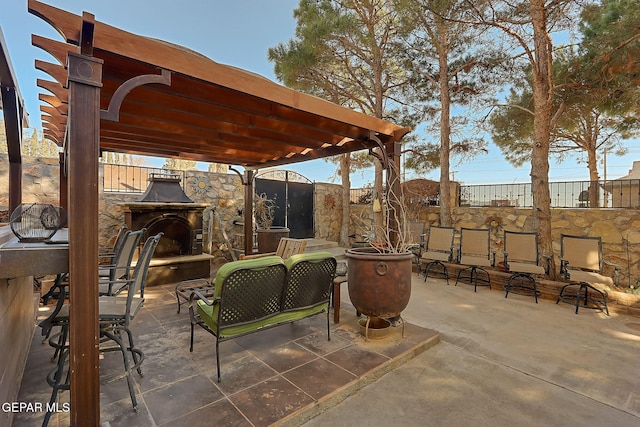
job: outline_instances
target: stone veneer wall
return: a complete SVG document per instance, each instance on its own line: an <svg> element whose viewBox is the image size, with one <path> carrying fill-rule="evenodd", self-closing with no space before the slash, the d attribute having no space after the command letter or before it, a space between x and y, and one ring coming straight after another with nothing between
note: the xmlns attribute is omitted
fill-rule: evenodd
<svg viewBox="0 0 640 427"><path fill-rule="evenodd" d="M315 237L319 239L324 239L330 241L339 242L342 219L343 200L341 186L336 184L322 183L315 183L315 198L314 207Z"/></svg>
<svg viewBox="0 0 640 427"><path fill-rule="evenodd" d="M561 209L552 209L552 233L554 253L556 260L560 253L560 234L583 236L602 236L604 259L620 266L620 285L626 288L629 284L629 265L631 276L631 284L637 287L640 280L640 209ZM453 217L453 225L457 230L462 227L473 228L491 228L491 247L501 256L504 230L517 231L534 231L530 209L506 207L485 207L481 208L455 207ZM437 225L439 221L439 207L427 207L420 214L420 219L426 221L427 225Z"/></svg>
<svg viewBox="0 0 640 427"><path fill-rule="evenodd" d="M220 223L224 224L225 230L230 241L243 233L243 226L234 224L238 222L242 224L243 218L241 212L244 206L244 190L238 175L234 174L222 174L199 171L187 171L185 182L182 186L186 195L196 203L211 205L204 210L203 221L203 250L216 256L224 256L226 246L223 235L214 212L217 212L220 218ZM124 223L124 217L123 204L138 200L143 195L138 193L104 193L100 187L102 194L99 203L99 237L101 246L108 246L119 226ZM98 181L102 184L102 178Z"/></svg>
<svg viewBox="0 0 640 427"><path fill-rule="evenodd" d="M631 282L635 287L640 281L640 209L613 208L609 209L552 209L552 228L555 255L559 256L560 234L602 236L605 259L621 267L621 286L629 286L629 265ZM212 253L219 254L224 240L215 217L211 228L211 210L216 207L229 238L233 239L243 233L243 225L234 225L234 221L242 223L244 189L237 174L220 174L201 171L186 171L185 193L197 203L206 203L211 205L204 213L204 249L209 252L210 235L214 243ZM454 227L492 228L492 249L499 251L501 247L503 230L533 230L531 210L508 207L487 207L481 208L455 207L453 217ZM58 185L59 169L58 159L25 158L23 160L23 201L57 204L59 199ZM342 201L341 188L339 184L315 183L315 237L332 241L339 241L341 222ZM142 195L129 193L103 193L99 205L100 243L106 245L124 219L121 204L137 200ZM350 234L363 234L365 225L371 221L372 210L370 205L351 205ZM0 168L0 210L8 208L8 168ZM439 207L426 207L419 213L419 219L428 224L439 224ZM7 154L0 154L0 164L8 164Z"/></svg>
<svg viewBox="0 0 640 427"><path fill-rule="evenodd" d="M33 203L37 202L44 203L59 204L59 160L51 158L43 158L23 157L23 190L22 199L23 203ZM9 203L8 199L9 177L9 162L7 153L0 153L0 191L0 210L7 210Z"/></svg>

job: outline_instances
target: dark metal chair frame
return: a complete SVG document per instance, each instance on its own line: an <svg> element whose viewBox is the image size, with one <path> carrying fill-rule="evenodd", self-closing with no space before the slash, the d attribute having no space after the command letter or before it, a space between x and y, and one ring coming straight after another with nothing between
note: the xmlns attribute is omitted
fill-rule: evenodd
<svg viewBox="0 0 640 427"><path fill-rule="evenodd" d="M493 267L495 263L495 252L491 258L489 229L483 229L461 228L460 233L460 243L457 263L463 265L467 265L468 267L461 269L458 274L455 285L459 282L472 285L474 286L474 292L477 292L477 286L488 286L491 290L491 279L488 271L484 267ZM486 252L484 249L484 236L486 236ZM483 273L485 277L479 277L479 273Z"/></svg>
<svg viewBox="0 0 640 427"><path fill-rule="evenodd" d="M454 248L455 229L452 227L430 226L427 232L427 238L424 244L424 251L420 259L428 260L423 271L424 282L426 282L428 277L444 278L449 286L450 276L444 262L450 262L453 260ZM434 231L439 234L450 233L450 236L446 236L446 239L437 239L434 241L432 234ZM429 276L430 271L434 268L437 268L435 272L431 273L436 275Z"/></svg>
<svg viewBox="0 0 640 427"><path fill-rule="evenodd" d="M413 262L416 267L417 274L421 274L420 262L425 240L425 233L426 223L422 221L412 221L408 223L406 240L407 244L405 249L410 251L414 256Z"/></svg>
<svg viewBox="0 0 640 427"><path fill-rule="evenodd" d="M574 282L563 286L558 296L556 304L561 301L575 306L575 314L581 308L602 310L609 316L606 291L599 289L592 285L596 280L607 281L617 284L618 280L619 267L604 260L602 250L602 237L576 236L561 234L560 274L567 280ZM582 249L591 244L597 252L597 264L587 260L583 260L571 253L567 248L571 242L576 240L575 244ZM614 267L615 275L614 279L602 275L602 270L604 263Z"/></svg>
<svg viewBox="0 0 640 427"><path fill-rule="evenodd" d="M113 246L110 248L101 248L99 251L99 260L112 260L118 250L124 239L125 234L128 228L126 224L122 224L116 236Z"/></svg>
<svg viewBox="0 0 640 427"><path fill-rule="evenodd" d="M504 231L504 266L506 271L512 273L504 287L505 292L505 298L507 298L510 292L525 296L533 296L538 304L538 298L541 294L536 285L536 275L540 274L544 274L548 272L548 261L546 268L539 266L538 235L536 232L526 232Z"/></svg>
<svg viewBox="0 0 640 427"><path fill-rule="evenodd" d="M214 282L214 287L221 286L218 296L212 299L207 298L196 288L190 296L189 305L191 324L190 353L193 349L195 324L216 337L216 356L217 380L221 383L220 350L219 343L295 321L291 320L278 323L267 324L255 329L231 335L225 335L220 329L234 326L249 325L266 319L279 313L290 312L313 307L326 302L327 306L326 314L327 336L330 341L329 307L337 263L333 256L318 260L306 260L297 262L288 269L283 263L275 263L267 266L239 268L229 273L220 284ZM207 305L218 309L217 315L216 330L212 329L201 319L196 310L197 300L202 300Z"/></svg>
<svg viewBox="0 0 640 427"><path fill-rule="evenodd" d="M135 369L142 376L141 365L144 359L144 353L135 346L133 335L130 328L131 322L144 303L144 291L149 265L154 252L163 233L147 238L135 268L128 282L128 291L126 296L100 296L99 301L99 310L98 319L100 335L100 353L118 351L122 353L125 373L101 378L101 382L112 382L125 376L133 408L137 413L137 402L131 373ZM47 381L53 389L48 407L52 408L59 391L70 389L68 366L69 347L67 341L69 329L69 306L65 304L50 322L49 327L61 326L60 332L49 339L49 343L59 354L56 365L47 376ZM51 412L47 412L44 419L43 426L47 425L51 416ZM113 341L117 346L102 346L109 341ZM132 365L129 359L129 352L133 361Z"/></svg>
<svg viewBox="0 0 640 427"><path fill-rule="evenodd" d="M137 248L142 237L146 232L146 228L134 231L126 231L113 259L112 264L106 265L99 265L99 294L108 296L117 295L127 287L123 286L129 278L131 273L131 264Z"/></svg>

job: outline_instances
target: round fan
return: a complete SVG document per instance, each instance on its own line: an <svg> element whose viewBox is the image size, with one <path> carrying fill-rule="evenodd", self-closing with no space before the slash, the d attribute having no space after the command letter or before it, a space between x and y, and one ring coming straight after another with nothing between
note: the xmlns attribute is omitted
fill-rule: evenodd
<svg viewBox="0 0 640 427"><path fill-rule="evenodd" d="M10 226L12 231L18 238L22 242L41 242L50 239L61 227L61 217L59 209L50 204L31 203L29 204L21 204L13 211L10 217Z"/></svg>

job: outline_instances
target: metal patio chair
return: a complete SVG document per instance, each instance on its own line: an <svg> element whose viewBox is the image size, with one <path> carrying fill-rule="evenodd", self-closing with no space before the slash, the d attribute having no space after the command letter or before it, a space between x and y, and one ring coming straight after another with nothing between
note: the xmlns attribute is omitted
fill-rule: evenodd
<svg viewBox="0 0 640 427"><path fill-rule="evenodd" d="M120 228L113 243L112 247L107 247L99 248L99 260L104 264L113 262L113 258L117 252L124 239L124 237L128 228L126 224L123 224Z"/></svg>
<svg viewBox="0 0 640 427"><path fill-rule="evenodd" d="M511 291L511 293L527 296L534 296L536 304L538 302L538 298L541 294L536 285L536 276L545 274L547 270L539 265L538 240L538 234L534 232L526 232L504 231L504 264L505 270L511 274L507 282L504 286L506 299Z"/></svg>
<svg viewBox="0 0 640 427"><path fill-rule="evenodd" d="M602 237L571 236L562 234L561 239L560 272L566 280L573 282L562 287L556 303L561 301L575 306L575 313L578 313L579 308L599 309L609 315L606 290L597 288L594 284L610 286L618 282L619 267L614 264L604 261L602 254ZM614 266L614 279L602 274L603 264Z"/></svg>
<svg viewBox="0 0 640 427"><path fill-rule="evenodd" d="M142 376L141 365L144 359L144 353L135 346L133 334L130 328L131 322L142 307L144 302L144 291L149 265L162 234L160 233L147 239L135 268L128 281L127 296L100 296L98 302L98 318L100 338L100 353L118 351L122 353L124 368L124 373L109 377L102 377L100 382L109 382L124 377L126 378L133 409L137 411L137 402L131 373L135 370ZM48 408L52 407L59 391L69 390L69 382L68 361L69 347L67 341L69 326L69 305L65 304L51 322L51 327L60 326L60 332L49 339L50 345L60 352L56 365L47 376L47 381L53 389ZM51 413L47 411L43 425L47 426ZM104 345L111 341L115 342L115 346ZM74 284L80 286L84 284Z"/></svg>
<svg viewBox="0 0 640 427"><path fill-rule="evenodd" d="M431 277L445 278L449 285L449 274L444 262L451 262L453 258L454 246L454 228L448 227L430 226L427 234L427 238L424 247L424 251L421 256L421 261L426 261L425 269L423 273L425 283L430 273L436 275Z"/></svg>
<svg viewBox="0 0 640 427"><path fill-rule="evenodd" d="M144 228L136 231L125 231L120 246L118 247L111 264L105 265L99 265L98 275L100 280L99 285L99 295L117 295L125 289L127 282L126 280L130 277L132 261L136 250L142 237L147 230Z"/></svg>
<svg viewBox="0 0 640 427"><path fill-rule="evenodd" d="M479 229L461 228L460 233L460 248L458 254L458 264L466 265L467 267L459 271L455 285L462 280L462 283L466 283L474 286L474 292L477 292L477 286L488 286L491 290L491 283L490 276L486 268L493 267L494 263L491 256L490 245L490 237L488 229Z"/></svg>
<svg viewBox="0 0 640 427"><path fill-rule="evenodd" d="M420 274L421 270L420 266L420 262L425 239L425 233L426 223L421 221L410 221L405 231L406 235L406 240L405 249L410 251L415 256L413 261L415 265L417 273Z"/></svg>

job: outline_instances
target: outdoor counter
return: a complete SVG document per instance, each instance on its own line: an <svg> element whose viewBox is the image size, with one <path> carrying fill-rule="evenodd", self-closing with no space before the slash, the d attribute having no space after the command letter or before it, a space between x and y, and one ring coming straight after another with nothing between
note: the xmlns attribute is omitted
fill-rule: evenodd
<svg viewBox="0 0 640 427"><path fill-rule="evenodd" d="M56 243L22 243L14 236L9 227L0 227L0 279L4 279L29 276L54 275L60 273L68 272L69 258L68 243L64 244ZM50 240L55 241L68 241L68 229L61 229Z"/></svg>
<svg viewBox="0 0 640 427"><path fill-rule="evenodd" d="M33 289L33 276L51 275L68 271L68 244L20 243L8 225L0 227L0 320L0 391L0 402L16 402L26 359L33 335L39 296ZM0 425L10 425L12 421L12 412L0 412ZM62 230L53 237L65 241L68 231Z"/></svg>

